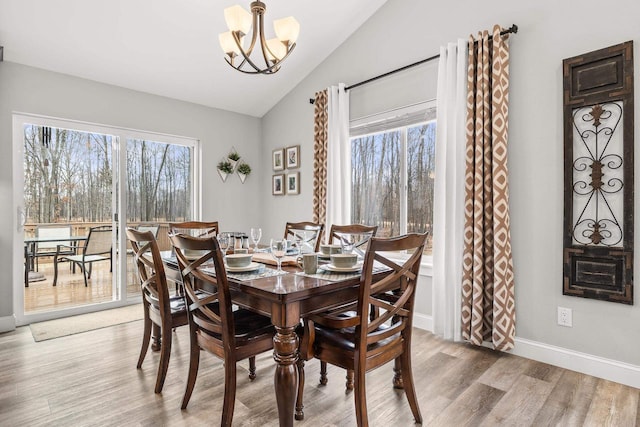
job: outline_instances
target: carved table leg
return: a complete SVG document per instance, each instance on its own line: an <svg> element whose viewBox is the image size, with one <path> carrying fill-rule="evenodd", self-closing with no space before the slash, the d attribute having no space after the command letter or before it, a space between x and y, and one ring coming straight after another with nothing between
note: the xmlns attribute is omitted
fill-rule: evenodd
<svg viewBox="0 0 640 427"><path fill-rule="evenodd" d="M404 387L401 368L400 365L400 359L398 358L394 360L394 367L393 369L394 373L393 384L393 388L398 389L404 389Z"/></svg>
<svg viewBox="0 0 640 427"><path fill-rule="evenodd" d="M298 381L297 367L298 353L298 338L294 327L280 327L276 326L276 333L273 339L274 343L274 358L277 364L274 379L276 398L278 408L280 427L292 427L293 423Z"/></svg>

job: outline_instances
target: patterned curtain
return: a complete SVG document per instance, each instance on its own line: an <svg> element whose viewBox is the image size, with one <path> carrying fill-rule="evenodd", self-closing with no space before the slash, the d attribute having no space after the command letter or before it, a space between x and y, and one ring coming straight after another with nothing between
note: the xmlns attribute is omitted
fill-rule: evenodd
<svg viewBox="0 0 640 427"><path fill-rule="evenodd" d="M315 94L314 113L314 150L313 193L313 221L316 223L326 223L327 185L327 154L328 132L328 92L326 89Z"/></svg>
<svg viewBox="0 0 640 427"><path fill-rule="evenodd" d="M480 34L477 41L471 36L469 42L469 59L467 89L467 101L465 199L465 217L462 288L462 337L472 343L480 346L484 341L491 341L495 349L508 350L513 348L515 333L515 303L510 231L507 158L509 61L509 52L506 37L500 35L501 28L494 25L492 41L487 31Z"/></svg>

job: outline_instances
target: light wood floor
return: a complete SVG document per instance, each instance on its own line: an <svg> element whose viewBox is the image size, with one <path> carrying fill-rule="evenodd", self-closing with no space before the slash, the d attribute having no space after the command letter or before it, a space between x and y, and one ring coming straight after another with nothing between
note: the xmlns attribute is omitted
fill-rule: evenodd
<svg viewBox="0 0 640 427"><path fill-rule="evenodd" d="M149 352L141 371L135 368L142 330L142 320L43 342L34 343L28 326L0 335L0 426L200 426L219 425L223 388L223 370L221 361L208 354L202 354L200 373L188 409L181 412L180 407L188 365L188 337L186 327L176 331L168 376L162 394L156 396L153 392L159 355ZM549 426L631 426L639 424L639 390L518 357L468 345L446 342L425 331L416 330L414 334L414 370L419 400L425 426ZM310 360L307 365L305 420L296 422L297 426L355 426L353 395L344 393L344 371L329 366L329 385L318 386L319 362ZM258 358L258 378L253 382L248 381L246 360L239 364L234 426L278 426L273 387L274 362L270 354L266 353ZM389 427L414 425L404 393L391 388L392 366L386 366L367 375L367 393L371 426Z"/></svg>
<svg viewBox="0 0 640 427"><path fill-rule="evenodd" d="M25 313L39 312L90 304L112 301L113 297L112 274L109 269L109 262L94 263L92 274L87 287L84 286L84 278L78 267L74 274L66 262L59 267L58 284L53 288L53 263L47 258L42 258L39 263L38 271L44 275L45 280L36 282L30 282L28 287L24 288ZM127 257L128 266L127 283L127 296L140 295L140 287L133 268L132 257Z"/></svg>

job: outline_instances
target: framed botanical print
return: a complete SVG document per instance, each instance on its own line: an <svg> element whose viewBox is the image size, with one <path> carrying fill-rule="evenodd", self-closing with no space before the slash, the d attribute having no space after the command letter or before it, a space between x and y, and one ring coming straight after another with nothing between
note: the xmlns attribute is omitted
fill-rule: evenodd
<svg viewBox="0 0 640 427"><path fill-rule="evenodd" d="M299 167L299 157L300 145L289 147L286 148L286 169L294 169Z"/></svg>
<svg viewBox="0 0 640 427"><path fill-rule="evenodd" d="M299 194L299 177L300 173L298 172L294 172L296 173L288 173L286 177L287 187L287 194Z"/></svg>
<svg viewBox="0 0 640 427"><path fill-rule="evenodd" d="M272 180L272 194L275 195L281 195L285 194L284 191L284 181L285 175L283 174L276 174L278 175L273 175Z"/></svg>
<svg viewBox="0 0 640 427"><path fill-rule="evenodd" d="M284 159L284 149L280 148L281 149L277 149L273 150L272 157L272 166L274 171L284 170L285 166Z"/></svg>

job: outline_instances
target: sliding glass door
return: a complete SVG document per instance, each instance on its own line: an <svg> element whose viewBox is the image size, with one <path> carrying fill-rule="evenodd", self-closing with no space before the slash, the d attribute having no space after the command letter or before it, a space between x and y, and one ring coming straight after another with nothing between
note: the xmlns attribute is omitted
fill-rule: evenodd
<svg viewBox="0 0 640 427"><path fill-rule="evenodd" d="M142 227L155 232L160 250L170 250L170 243L167 235L168 223L194 219L195 207L194 188L193 184L194 174L194 145L135 138L128 138L126 145L126 187L127 225L133 227ZM134 292L130 288L129 293Z"/></svg>
<svg viewBox="0 0 640 427"><path fill-rule="evenodd" d="M14 238L14 307L19 324L105 309L140 301L140 291L130 250L126 243L125 226L145 227L154 231L162 249L168 250L167 222L196 218L199 211L197 176L197 140L33 116L14 115L14 200L17 226Z"/></svg>

